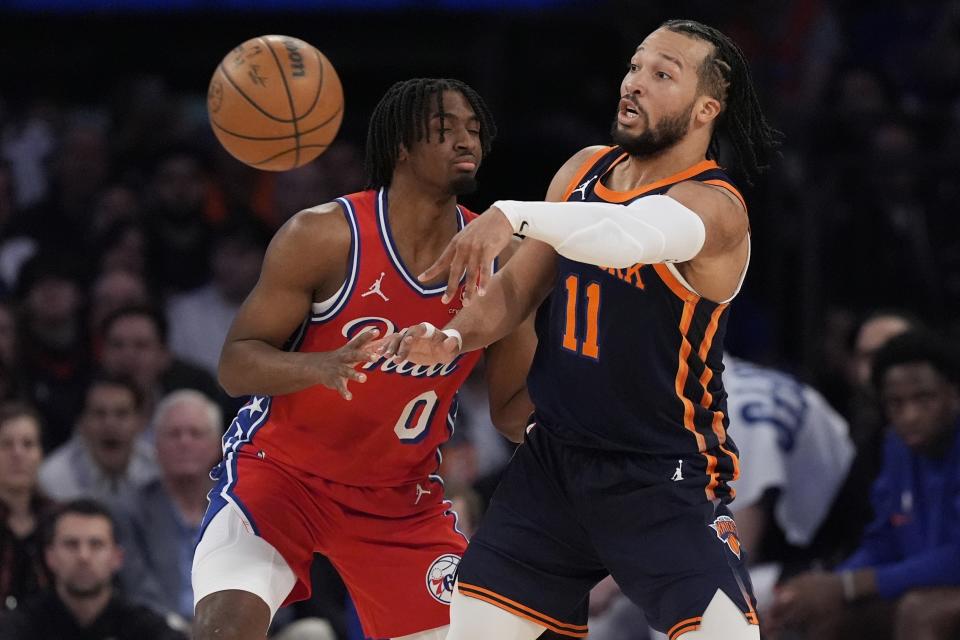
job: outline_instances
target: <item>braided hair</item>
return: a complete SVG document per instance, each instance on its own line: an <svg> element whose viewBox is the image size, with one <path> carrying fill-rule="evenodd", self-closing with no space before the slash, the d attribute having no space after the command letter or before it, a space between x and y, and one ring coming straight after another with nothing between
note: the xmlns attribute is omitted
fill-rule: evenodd
<svg viewBox="0 0 960 640"><path fill-rule="evenodd" d="M481 97L468 85L456 79L418 78L395 83L386 93L375 108L369 123L365 155L365 163L367 188L378 188L390 185L398 158L401 143L409 149L415 141L430 140L430 120L433 114L438 112L441 119L440 143L444 141L443 124L445 113L442 96L444 91L456 91L462 94L476 114L479 121L480 141L484 157L489 153L497 130L491 112Z"/></svg>
<svg viewBox="0 0 960 640"><path fill-rule="evenodd" d="M698 72L700 91L720 100L723 107L712 136L708 150L708 157L716 158L718 154L718 137L723 134L729 138L748 181L768 168L771 157L780 145L783 136L781 132L770 126L763 113L751 79L748 65L743 53L733 41L719 30L696 21L683 19L665 21L660 27L713 44L713 51L705 57Z"/></svg>

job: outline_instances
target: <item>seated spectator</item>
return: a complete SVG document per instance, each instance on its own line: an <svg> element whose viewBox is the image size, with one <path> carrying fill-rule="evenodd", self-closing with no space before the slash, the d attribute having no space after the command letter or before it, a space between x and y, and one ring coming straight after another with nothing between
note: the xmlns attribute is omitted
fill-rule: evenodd
<svg viewBox="0 0 960 640"><path fill-rule="evenodd" d="M38 473L43 456L40 417L34 410L22 403L10 403L0 406L0 612L15 609L25 596L31 595L50 585L50 575L44 563L39 528L42 516L52 503L38 491Z"/></svg>
<svg viewBox="0 0 960 640"><path fill-rule="evenodd" d="M216 376L221 348L240 305L257 282L263 256L270 239L270 232L257 220L251 217L233 216L215 234L211 259L212 280L207 284L171 299L167 309L170 323L170 349L181 359L206 370L212 376Z"/></svg>
<svg viewBox="0 0 960 640"><path fill-rule="evenodd" d="M220 441L224 428L219 407L204 395L194 390L178 390L165 397L159 404L154 417L154 430L160 477L134 491L131 502L123 504L123 519L129 527L129 536L125 536L128 565L122 575L127 595L162 612L175 612L185 619L192 619L194 607L191 574L193 552L200 533L200 527L207 505L207 495L213 484L208 473L221 456Z"/></svg>
<svg viewBox="0 0 960 640"><path fill-rule="evenodd" d="M53 588L27 601L16 611L0 618L0 640L92 639L137 640L185 640L186 636L170 627L165 620L145 607L131 604L113 588L113 579L123 564L123 552L118 543L114 521L106 508L91 500L79 500L62 505L54 513L45 547L45 559L53 575Z"/></svg>
<svg viewBox="0 0 960 640"><path fill-rule="evenodd" d="M51 253L41 253L29 260L22 268L18 283L18 298L22 300L19 351L20 374L24 378L29 398L44 419L44 450L49 451L69 439L74 420L83 402L83 394L90 370L87 336L82 323L83 290L81 278L82 263L68 256Z"/></svg>
<svg viewBox="0 0 960 640"><path fill-rule="evenodd" d="M891 340L876 356L871 376L892 429L886 438L881 472L873 491L875 517L854 554L832 572L806 572L783 585L777 595L772 618L774 627L789 626L806 628L809 638L854 640L858 638L908 640L950 640L960 619L960 529L960 377L956 357L938 339L912 331Z"/></svg>
<svg viewBox="0 0 960 640"><path fill-rule="evenodd" d="M802 554L800 550L811 543L850 467L854 454L847 423L816 390L784 373L725 355L724 385L728 395L729 434L739 449L741 477L732 484L737 499L731 504L737 523L741 545L746 549L756 596L762 611L771 602L773 587L785 563Z"/></svg>
<svg viewBox="0 0 960 640"><path fill-rule="evenodd" d="M234 416L244 400L233 400L223 393L212 376L206 371L175 358L168 349L168 328L166 317L157 309L147 306L128 306L117 310L105 319L102 332L103 340L101 365L108 374L129 377L137 384L145 400L145 415L151 415L160 399L174 390L185 388L194 389L217 401L226 415Z"/></svg>
<svg viewBox="0 0 960 640"><path fill-rule="evenodd" d="M40 470L40 485L47 495L61 501L81 497L92 497L113 505L134 488L152 480L158 475L152 446L141 437L143 429L142 398L138 389L131 381L118 377L101 376L94 379L88 388L82 412L76 425L75 434L69 441L51 454Z"/></svg>

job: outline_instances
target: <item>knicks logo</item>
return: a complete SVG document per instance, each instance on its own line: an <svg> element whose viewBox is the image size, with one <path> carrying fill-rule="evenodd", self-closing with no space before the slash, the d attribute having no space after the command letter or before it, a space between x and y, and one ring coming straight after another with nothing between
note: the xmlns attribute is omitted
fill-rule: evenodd
<svg viewBox="0 0 960 640"><path fill-rule="evenodd" d="M439 602L449 605L452 599L454 586L457 572L461 557L451 554L444 554L435 559L431 564L426 573L426 587L429 594Z"/></svg>
<svg viewBox="0 0 960 640"><path fill-rule="evenodd" d="M718 539L726 544L732 552L736 555L738 559L741 557L741 549L735 521L730 516L718 516L713 523L709 525L716 533Z"/></svg>

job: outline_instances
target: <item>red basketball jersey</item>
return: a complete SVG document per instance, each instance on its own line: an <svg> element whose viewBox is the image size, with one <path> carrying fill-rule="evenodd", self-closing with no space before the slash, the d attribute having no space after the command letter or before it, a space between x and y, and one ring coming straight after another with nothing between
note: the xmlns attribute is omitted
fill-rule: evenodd
<svg viewBox="0 0 960 640"><path fill-rule="evenodd" d="M318 385L294 393L269 397L254 396L240 411L223 441L227 468L240 447L300 471L347 485L379 487L394 486L425 478L437 470L440 445L450 437L456 412L456 392L480 357L479 350L464 354L446 366L401 365L382 359L362 366L368 376L365 383L349 382L353 400L347 401L334 390ZM448 305L440 302L446 286L423 287L401 261L389 227L386 190L358 192L338 199L352 230L350 266L343 288L330 300L315 305L289 346L290 350L316 352L336 350L365 328L376 327L383 337L425 320L442 328L461 307L462 288ZM456 212L460 229L477 215L459 206Z"/></svg>

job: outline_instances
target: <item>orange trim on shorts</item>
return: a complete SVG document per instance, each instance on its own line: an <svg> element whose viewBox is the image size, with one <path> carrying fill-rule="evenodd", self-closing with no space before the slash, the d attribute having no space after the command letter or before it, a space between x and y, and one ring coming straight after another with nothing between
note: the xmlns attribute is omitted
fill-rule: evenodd
<svg viewBox="0 0 960 640"><path fill-rule="evenodd" d="M703 181L704 184L708 184L720 187L732 193L740 202L746 211L747 207L745 200L740 192L730 183L724 180L718 179L714 179L712 180L707 180Z"/></svg>
<svg viewBox="0 0 960 640"><path fill-rule="evenodd" d="M616 191L605 187L602 183L603 175L598 180L594 187L594 192L605 201L613 203L622 203L640 196L651 191L686 180L707 170L720 168L714 160L704 160L684 170L670 176L628 191ZM628 154L623 152L610 166L604 174L605 175L626 158Z"/></svg>
<svg viewBox="0 0 960 640"><path fill-rule="evenodd" d="M484 601L513 614L531 621L561 635L579 638L587 637L588 627L584 625L577 625L561 622L494 592L477 586L458 582L458 589L463 595Z"/></svg>
<svg viewBox="0 0 960 640"><path fill-rule="evenodd" d="M608 153L613 147L608 146L599 150L595 153L582 165L578 169L576 173L563 192L562 201L566 201L575 188L579 186L586 175L602 156Z"/></svg>
<svg viewBox="0 0 960 640"><path fill-rule="evenodd" d="M673 640L681 634L699 629L702 617L693 617L681 621L674 625L667 633L669 640Z"/></svg>

